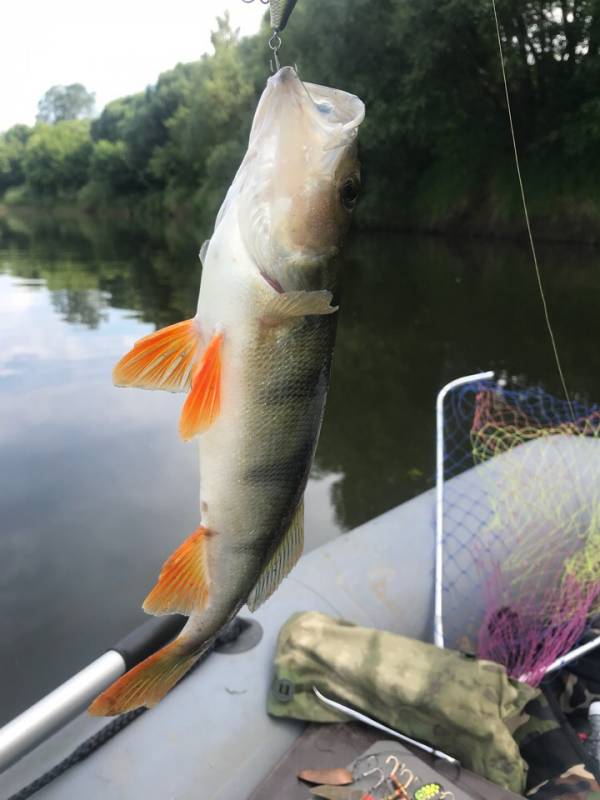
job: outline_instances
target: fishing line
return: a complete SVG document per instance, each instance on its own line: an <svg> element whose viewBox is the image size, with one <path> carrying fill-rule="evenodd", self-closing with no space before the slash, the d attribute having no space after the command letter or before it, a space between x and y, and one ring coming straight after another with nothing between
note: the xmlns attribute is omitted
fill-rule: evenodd
<svg viewBox="0 0 600 800"><path fill-rule="evenodd" d="M495 23L500 59L501 68L506 100L517 174L528 237L544 312L545 319L550 338L556 364L562 386L572 419L576 422L574 411L567 387L551 322L540 271L538 259L531 228L529 214L521 171L509 92L504 60L504 54L502 45L500 29L495 0L491 0Z"/></svg>

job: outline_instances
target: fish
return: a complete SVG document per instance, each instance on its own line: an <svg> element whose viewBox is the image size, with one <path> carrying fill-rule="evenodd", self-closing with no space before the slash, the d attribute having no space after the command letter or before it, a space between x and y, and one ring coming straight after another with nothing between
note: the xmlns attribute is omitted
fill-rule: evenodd
<svg viewBox="0 0 600 800"><path fill-rule="evenodd" d="M166 561L142 608L152 615L179 613L189 617L178 637L121 676L90 705L90 713L105 716L156 704L210 647L220 631L245 605L254 612L276 589L302 555L304 531L303 497L318 439L328 387L336 327L340 278L339 255L361 187L356 135L366 113L361 99L345 91L302 82L294 68L284 67L270 77L258 103L244 157L218 213L212 237L201 249L202 272L196 316L142 337L115 367L112 380L119 386L187 392L178 428L184 441L198 437L200 474L200 525Z"/></svg>

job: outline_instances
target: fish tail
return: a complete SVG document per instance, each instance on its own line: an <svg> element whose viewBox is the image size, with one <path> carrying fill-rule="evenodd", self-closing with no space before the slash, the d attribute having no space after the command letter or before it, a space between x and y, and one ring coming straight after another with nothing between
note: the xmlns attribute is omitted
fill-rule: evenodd
<svg viewBox="0 0 600 800"><path fill-rule="evenodd" d="M188 671L212 643L213 637L205 632L198 638L197 631L185 629L176 639L145 659L114 682L89 707L90 714L101 716L111 716L143 706L151 707L157 704L164 696ZM208 571L207 546L213 532L201 525L197 530L186 539L165 562L157 583L144 602L144 610L152 614L160 615L178 612L195 618L206 610L210 589L210 578Z"/></svg>
<svg viewBox="0 0 600 800"><path fill-rule="evenodd" d="M113 716L142 706L151 707L155 706L191 668L203 653L208 645L191 652L187 641L180 636L138 664L118 679L95 699L89 708L89 713L96 716Z"/></svg>

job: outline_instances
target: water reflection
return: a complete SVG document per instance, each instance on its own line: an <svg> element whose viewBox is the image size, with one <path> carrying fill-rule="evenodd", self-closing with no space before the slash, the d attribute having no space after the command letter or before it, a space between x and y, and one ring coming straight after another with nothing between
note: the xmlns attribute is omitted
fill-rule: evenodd
<svg viewBox="0 0 600 800"><path fill-rule="evenodd" d="M87 662L144 617L138 608L164 558L197 523L197 468L195 447L181 443L175 434L181 398L165 393L115 390L109 378L114 361L141 335L194 314L199 276L198 245L205 236L176 222L142 229L131 221L0 218L0 456L2 528L0 538L0 637L10 644L10 657L3 659L0 677L0 722L7 719ZM433 468L434 427L433 404L439 386L458 375L489 368L503 369L556 392L560 391L530 261L524 248L514 245L355 235L345 253L345 285L329 402L306 505L307 547L313 547L430 487ZM569 384L584 398L600 400L598 361L600 258L595 251L554 247L540 252L551 310Z"/></svg>

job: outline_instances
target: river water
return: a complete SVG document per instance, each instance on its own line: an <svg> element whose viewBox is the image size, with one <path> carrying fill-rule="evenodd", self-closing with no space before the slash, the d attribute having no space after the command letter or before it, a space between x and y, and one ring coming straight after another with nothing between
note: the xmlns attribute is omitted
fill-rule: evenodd
<svg viewBox="0 0 600 800"><path fill-rule="evenodd" d="M136 339L156 328L194 315L199 279L198 247L204 235L175 222L142 229L126 222L0 216L0 642L0 723L4 722L78 670L145 618L139 607L166 556L198 525L197 450L177 437L177 418L183 398L165 393L115 389L111 382L111 367ZM406 237L379 234L354 234L344 254L344 288L330 394L320 443L306 498L306 547L312 548L431 487L434 461L434 406L437 389L456 376L491 368L522 385L541 385L558 395L560 388L530 257L522 244ZM589 249L554 245L539 248L546 290L567 380L573 394L584 401L600 401L600 252Z"/></svg>

